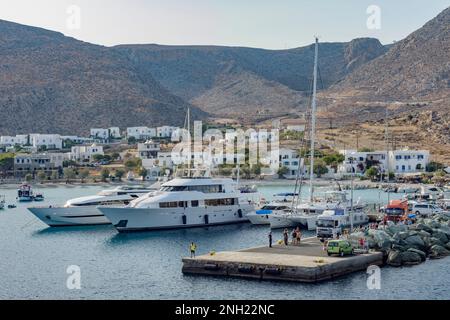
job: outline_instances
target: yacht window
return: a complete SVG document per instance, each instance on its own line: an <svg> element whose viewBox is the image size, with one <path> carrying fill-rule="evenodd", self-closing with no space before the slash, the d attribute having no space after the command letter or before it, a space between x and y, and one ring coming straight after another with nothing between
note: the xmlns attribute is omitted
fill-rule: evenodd
<svg viewBox="0 0 450 320"><path fill-rule="evenodd" d="M178 202L160 202L159 205L160 208L174 208L178 207Z"/></svg>
<svg viewBox="0 0 450 320"><path fill-rule="evenodd" d="M224 199L211 199L205 200L205 205L208 206L218 206L233 205L236 203L234 198L226 198Z"/></svg>
<svg viewBox="0 0 450 320"><path fill-rule="evenodd" d="M223 192L222 185L200 185L198 186L189 186L188 189L190 191L196 191L206 193L221 193Z"/></svg>
<svg viewBox="0 0 450 320"><path fill-rule="evenodd" d="M198 200L195 200L191 201L191 206L194 207L198 207L199 205L199 201Z"/></svg>
<svg viewBox="0 0 450 320"><path fill-rule="evenodd" d="M183 207L187 207L187 202L185 201L179 201L178 203L178 207L185 208Z"/></svg>

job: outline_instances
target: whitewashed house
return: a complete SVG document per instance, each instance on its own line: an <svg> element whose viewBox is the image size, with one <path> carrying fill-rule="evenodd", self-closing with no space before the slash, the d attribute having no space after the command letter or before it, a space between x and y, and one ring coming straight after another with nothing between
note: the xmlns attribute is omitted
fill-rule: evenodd
<svg viewBox="0 0 450 320"><path fill-rule="evenodd" d="M61 140L62 139L64 143L64 141L69 140L73 142L75 144L83 144L92 143L95 141L91 138L82 137L76 136L69 135L71 136L61 136Z"/></svg>
<svg viewBox="0 0 450 320"><path fill-rule="evenodd" d="M63 140L59 134L31 134L30 137L30 143L32 146L38 150L42 148L49 149L62 149L63 144Z"/></svg>
<svg viewBox="0 0 450 320"><path fill-rule="evenodd" d="M69 155L70 160L77 161L85 162L88 161L92 161L94 155L98 154L103 155L104 155L103 147L98 145L94 143L94 144L86 146L73 146Z"/></svg>
<svg viewBox="0 0 450 320"><path fill-rule="evenodd" d="M146 142L142 143L138 143L137 149L138 151L138 157L142 159L153 159L157 158L158 153L160 150L160 143L152 140L147 140Z"/></svg>
<svg viewBox="0 0 450 320"><path fill-rule="evenodd" d="M176 133L179 128L180 127L168 126L160 126L162 127L157 127L156 132L157 137L164 138L171 138L173 133L175 132Z"/></svg>
<svg viewBox="0 0 450 320"><path fill-rule="evenodd" d="M295 150L290 149L286 148L280 148L279 151L279 167L285 167L289 170L288 171L284 176L289 179L290 178L296 178L297 176L298 171L299 167L300 157L299 153Z"/></svg>
<svg viewBox="0 0 450 320"><path fill-rule="evenodd" d="M429 151L425 150L397 150L389 152L389 171L396 173L395 174L410 173L425 172L426 167L429 163L430 159Z"/></svg>
<svg viewBox="0 0 450 320"><path fill-rule="evenodd" d="M100 140L119 139L121 138L120 129L119 127L112 127L108 128L91 128L90 131L90 137L94 139Z"/></svg>
<svg viewBox="0 0 450 320"><path fill-rule="evenodd" d="M425 169L429 162L429 151L423 150L416 151L410 150L381 151L363 152L359 152L355 150L342 150L339 152L345 156L343 163L338 166L338 173L343 174L350 174L353 172L358 175L363 175L368 167L375 167L382 172L393 172L397 174L406 173L412 173L425 171Z"/></svg>
<svg viewBox="0 0 450 320"><path fill-rule="evenodd" d="M143 127L128 127L126 130L127 138L133 137L138 140L150 139L157 136L157 131L155 128Z"/></svg>
<svg viewBox="0 0 450 320"><path fill-rule="evenodd" d="M286 131L287 131L304 132L305 130L305 125L303 124L300 124L296 125L287 125L286 127Z"/></svg>
<svg viewBox="0 0 450 320"><path fill-rule="evenodd" d="M22 146L29 144L30 144L29 137L29 135L17 135L15 136L1 136L0 139L0 145L9 146L21 145Z"/></svg>

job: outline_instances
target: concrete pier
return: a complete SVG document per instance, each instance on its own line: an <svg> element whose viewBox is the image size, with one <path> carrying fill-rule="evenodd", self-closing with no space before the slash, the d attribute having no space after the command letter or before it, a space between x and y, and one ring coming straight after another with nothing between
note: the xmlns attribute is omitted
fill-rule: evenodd
<svg viewBox="0 0 450 320"><path fill-rule="evenodd" d="M316 238L303 239L299 246L289 245L275 245L271 248L267 247L259 247L236 251L219 252L212 255L204 255L193 258L183 258L182 272L185 274L208 275L250 278L262 280L278 280L313 283L330 279L358 271L364 270L371 265L383 265L383 254L379 252L373 252L342 257L334 256L329 257L323 249L322 243Z"/></svg>

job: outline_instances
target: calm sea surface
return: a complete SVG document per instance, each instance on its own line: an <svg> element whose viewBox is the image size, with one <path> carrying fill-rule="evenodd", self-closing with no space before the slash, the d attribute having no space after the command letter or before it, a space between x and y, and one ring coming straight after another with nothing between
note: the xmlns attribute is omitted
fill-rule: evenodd
<svg viewBox="0 0 450 320"><path fill-rule="evenodd" d="M354 299L450 299L450 258L425 262L418 266L402 268L383 267L381 271L381 290L368 290L366 285L367 275L361 272L320 284L302 284L254 281L211 277L185 276L181 273L181 258L187 255L190 241L198 243L198 254L206 253L212 250L230 250L263 245L267 242L268 227L246 224L194 229L125 234L118 234L112 226L49 228L25 209L31 204L19 203L15 209L0 210L0 298L5 299L108 299L112 298L139 299L329 299L333 298ZM61 186L40 188L45 197L45 202L38 204L63 204L67 199L92 194L109 187L101 186L81 186L71 187ZM70 290L66 288L67 270L68 265L78 265L81 269L81 290ZM372 203L387 200L387 194L372 190L355 190L355 197ZM268 200L276 192L293 191L293 186L259 186L259 190ZM0 187L0 194L6 195L7 203L15 203L16 189ZM281 238L280 231L275 231L276 238ZM314 235L306 231L304 235Z"/></svg>

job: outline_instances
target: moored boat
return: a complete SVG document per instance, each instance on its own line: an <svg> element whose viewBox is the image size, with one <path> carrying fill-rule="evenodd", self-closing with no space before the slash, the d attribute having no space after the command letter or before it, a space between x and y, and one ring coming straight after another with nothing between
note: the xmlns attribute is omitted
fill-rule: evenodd
<svg viewBox="0 0 450 320"><path fill-rule="evenodd" d="M120 186L113 189L104 190L93 196L88 196L76 198L67 201L64 206L31 207L27 209L34 214L39 219L51 227L62 226L97 225L104 224L110 224L110 222L96 207L100 205L108 206L111 205L119 205L123 206L142 195L154 191L153 189L139 186Z"/></svg>
<svg viewBox="0 0 450 320"><path fill-rule="evenodd" d="M248 222L247 214L254 211L254 206L247 198L245 193L241 193L237 187L237 183L228 178L216 179L205 177L192 178L188 176L171 180L163 184L160 190L151 195L146 195L131 202L126 207L111 207L99 206L98 208L111 222L119 232L144 231L163 229L172 229L209 226Z"/></svg>

